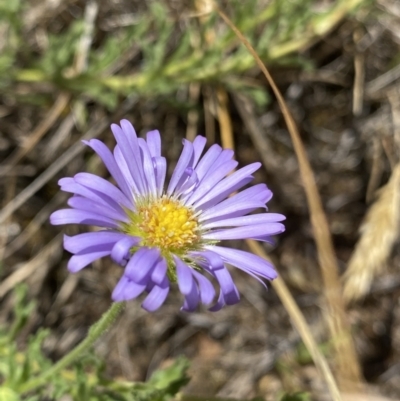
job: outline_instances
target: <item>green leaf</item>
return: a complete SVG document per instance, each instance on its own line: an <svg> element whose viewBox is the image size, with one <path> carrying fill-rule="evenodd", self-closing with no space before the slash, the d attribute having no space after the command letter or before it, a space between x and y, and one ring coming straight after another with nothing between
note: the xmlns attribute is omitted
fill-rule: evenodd
<svg viewBox="0 0 400 401"><path fill-rule="evenodd" d="M290 394L286 394L279 400L282 401L311 401L311 397L309 393L305 392L295 392L297 393Z"/></svg>
<svg viewBox="0 0 400 401"><path fill-rule="evenodd" d="M185 357L180 357L169 367L165 369L157 371L153 374L148 383L149 386L153 386L157 389L162 390L164 393L172 396L176 394L182 387L188 383L189 379L187 375L187 371L189 367L189 362Z"/></svg>
<svg viewBox="0 0 400 401"><path fill-rule="evenodd" d="M15 391L7 387L0 387L0 401L20 401L20 397L19 396Z"/></svg>

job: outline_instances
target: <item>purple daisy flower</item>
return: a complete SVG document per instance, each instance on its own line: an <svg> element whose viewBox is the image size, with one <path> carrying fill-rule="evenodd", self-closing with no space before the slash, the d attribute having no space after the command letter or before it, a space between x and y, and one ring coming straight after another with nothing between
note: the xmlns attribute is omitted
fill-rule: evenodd
<svg viewBox="0 0 400 401"><path fill-rule="evenodd" d="M273 195L265 184L258 184L228 198L233 193L252 181L254 172L261 167L261 163L253 163L229 175L237 166L232 150L224 150L216 143L201 157L207 140L199 135L193 142L183 140L183 149L168 186L164 187L167 168L166 159L161 156L161 139L158 131L147 132L146 140L138 137L132 125L126 120L122 120L119 126L114 123L111 127L117 143L113 153L100 141L96 139L85 141L100 157L116 182L117 186L98 176L87 173L78 173L72 178L64 178L59 181L62 190L75 194L67 201L71 209L58 210L51 215L50 220L53 225L72 224L86 224L102 227L102 231L90 232L64 238L64 248L73 254L68 264L68 269L75 273L99 258L110 255L114 261L124 267L124 273L111 295L114 302L134 299L144 292L148 294L141 306L149 311L154 311L162 305L168 294L171 282L177 282L180 291L184 296L183 310L192 311L201 303L208 305L214 301L216 291L209 278L219 283L220 291L217 301L209 310L214 311L239 301L239 294L226 265L232 265L253 276L265 285L261 279L273 280L277 275L272 265L264 259L250 253L217 245L222 240L249 239L270 242L272 235L284 232L284 226L279 222L285 219L284 215L272 213L247 214L259 208L267 209L265 205Z"/></svg>

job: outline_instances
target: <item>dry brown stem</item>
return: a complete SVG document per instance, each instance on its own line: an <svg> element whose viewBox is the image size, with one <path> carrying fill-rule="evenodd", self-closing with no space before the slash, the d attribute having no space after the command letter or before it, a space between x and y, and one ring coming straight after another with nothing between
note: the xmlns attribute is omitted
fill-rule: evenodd
<svg viewBox="0 0 400 401"><path fill-rule="evenodd" d="M325 358L320 351L309 327L303 315L282 278L278 277L276 280L272 281L272 285L286 309L301 337L311 355L316 366L318 368L325 380L333 400L337 401L342 400L342 398L335 380L327 362ZM254 253L263 258L269 260L269 259L261 246L253 240L246 240L247 244Z"/></svg>
<svg viewBox="0 0 400 401"><path fill-rule="evenodd" d="M248 50L252 54L271 87L278 101L288 127L299 164L299 168L306 194L311 216L311 220L318 252L319 263L321 267L328 312L326 316L335 348L335 359L337 366L337 375L342 389L353 391L360 390L362 381L361 373L349 327L346 319L338 266L334 251L328 224L323 208L312 170L294 120L280 92L266 67L250 43L225 14L215 4L215 8L221 17L235 33Z"/></svg>

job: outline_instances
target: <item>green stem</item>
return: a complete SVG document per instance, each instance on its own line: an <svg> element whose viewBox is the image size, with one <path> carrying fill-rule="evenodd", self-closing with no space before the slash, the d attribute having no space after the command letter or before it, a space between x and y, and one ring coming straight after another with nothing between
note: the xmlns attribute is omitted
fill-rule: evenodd
<svg viewBox="0 0 400 401"><path fill-rule="evenodd" d="M33 390L48 383L49 378L55 375L67 367L73 362L79 358L90 349L96 340L104 334L107 329L109 329L123 309L125 304L124 302L117 302L119 303L114 303L90 329L86 338L70 352L55 364L38 376L26 382L18 389L20 394Z"/></svg>

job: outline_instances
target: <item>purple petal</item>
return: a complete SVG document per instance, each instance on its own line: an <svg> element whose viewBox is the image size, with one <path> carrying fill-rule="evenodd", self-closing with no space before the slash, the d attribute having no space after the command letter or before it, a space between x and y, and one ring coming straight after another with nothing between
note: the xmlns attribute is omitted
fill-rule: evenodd
<svg viewBox="0 0 400 401"><path fill-rule="evenodd" d="M230 202L226 204L222 202L216 206L213 207L200 214L199 219L200 222L217 221L224 218L228 218L232 217L241 216L259 208L265 208L265 204L257 200L246 200L248 201L236 202Z"/></svg>
<svg viewBox="0 0 400 401"><path fill-rule="evenodd" d="M132 202L116 187L112 184L106 180L100 177L93 174L87 173L79 173L74 176L74 180L78 183L90 189L93 189L99 192L103 193L118 203L118 204L123 205L128 208L132 207Z"/></svg>
<svg viewBox="0 0 400 401"><path fill-rule="evenodd" d="M205 210L212 207L220 202L225 199L239 189L251 182L254 178L253 176L249 176L244 178L240 181L236 183L233 187L228 188L224 191L220 193L203 204L199 206L200 205L196 205L195 208Z"/></svg>
<svg viewBox="0 0 400 401"><path fill-rule="evenodd" d="M167 167L166 163L166 159L163 157L157 157L153 158L154 167L156 174L157 195L160 196L162 195L164 189L164 185L165 181Z"/></svg>
<svg viewBox="0 0 400 401"><path fill-rule="evenodd" d="M234 156L234 151L230 149L224 149L219 156L215 162L212 167L212 170L219 168L221 165L227 163L225 162L231 161L233 156Z"/></svg>
<svg viewBox="0 0 400 401"><path fill-rule="evenodd" d="M161 285L164 280L165 280L167 271L167 263L165 259L161 258L157 264L152 272L151 277L152 282L153 282L158 285Z"/></svg>
<svg viewBox="0 0 400 401"><path fill-rule="evenodd" d="M148 193L156 197L157 195L156 178L153 161L149 150L147 144L145 140L139 137L138 142L142 152L143 164L143 169L148 190Z"/></svg>
<svg viewBox="0 0 400 401"><path fill-rule="evenodd" d="M213 144L201 159L198 163L197 167L195 169L199 180L202 180L203 178L209 170L210 168L221 153L222 149L219 145L215 144Z"/></svg>
<svg viewBox="0 0 400 401"><path fill-rule="evenodd" d="M206 305L211 303L213 300L215 296L215 290L213 286L209 280L204 276L195 270L192 271L192 272L198 284L200 294L201 302Z"/></svg>
<svg viewBox="0 0 400 401"><path fill-rule="evenodd" d="M139 296L146 288L146 284L138 284L132 281L127 277L123 275L120 280L117 284L112 294L112 299L116 302L127 301L135 298Z"/></svg>
<svg viewBox="0 0 400 401"><path fill-rule="evenodd" d="M210 266L212 271L218 270L220 269L224 269L225 267L222 259L217 253L208 251L198 251L194 252L191 252L190 255L195 261L196 263L198 262L200 266L203 266L203 263L206 263L207 266Z"/></svg>
<svg viewBox="0 0 400 401"><path fill-rule="evenodd" d="M232 160L226 162L220 166L210 174L207 174L204 178L199 184L195 191L193 193L191 197L187 199L186 204L192 204L202 198L216 186L227 174L235 169L238 163L238 162Z"/></svg>
<svg viewBox="0 0 400 401"><path fill-rule="evenodd" d="M190 192L192 192L193 188L197 185L199 181L197 175L195 171L192 167L188 167L185 172L185 173L188 177L180 187L176 189L176 194L179 195L184 195Z"/></svg>
<svg viewBox="0 0 400 401"><path fill-rule="evenodd" d="M276 241L271 237L267 235L268 236L254 236L250 238L253 239L257 241L260 241L268 243L272 245L275 245L276 243Z"/></svg>
<svg viewBox="0 0 400 401"><path fill-rule="evenodd" d="M114 157L124 177L127 182L129 187L132 189L134 199L138 194L140 194L141 193L135 181L132 177L131 172L120 148L117 144L114 149Z"/></svg>
<svg viewBox="0 0 400 401"><path fill-rule="evenodd" d="M107 147L104 143L97 139L92 139L88 141L83 141L86 145L92 148L99 156L119 187L131 202L133 200L131 188L128 184L124 176L119 168L111 151Z"/></svg>
<svg viewBox="0 0 400 401"><path fill-rule="evenodd" d="M182 262L178 257L174 256L173 256L176 266L176 271L178 280L178 284L180 292L185 295L191 294L192 290L192 289L195 285L192 273L192 269Z"/></svg>
<svg viewBox="0 0 400 401"><path fill-rule="evenodd" d="M79 195L92 200L96 202L112 208L118 211L123 210L119 204L112 199L106 194L93 189L88 188L82 185L77 183L73 178L68 177L59 180L59 185L63 191L72 193L76 195Z"/></svg>
<svg viewBox="0 0 400 401"><path fill-rule="evenodd" d="M216 312L220 310L226 305L225 303L224 296L221 290L220 292L217 303L210 308L208 310L212 312Z"/></svg>
<svg viewBox="0 0 400 401"><path fill-rule="evenodd" d="M84 211L73 209L63 209L56 211L50 215L50 221L52 225L77 224L85 224L108 228L117 229L119 228L119 225L113 220L97 214L86 211Z"/></svg>
<svg viewBox="0 0 400 401"><path fill-rule="evenodd" d="M156 248L141 247L134 255L129 261L125 269L125 275L131 280L137 283L141 283L146 280L148 276L158 261L160 257L160 251Z"/></svg>
<svg viewBox="0 0 400 401"><path fill-rule="evenodd" d="M220 220L208 223L202 224L202 229L208 229L222 227L232 227L245 225L256 224L260 224L283 221L287 218L283 215L275 213L262 213L260 214L255 214L251 215L232 218Z"/></svg>
<svg viewBox="0 0 400 401"><path fill-rule="evenodd" d="M169 292L169 280L165 276L163 282L159 285L155 285L147 296L141 306L146 310L152 312L156 310L163 304L166 299Z"/></svg>
<svg viewBox="0 0 400 401"><path fill-rule="evenodd" d="M67 202L69 206L75 209L80 210L91 212L101 215L110 219L127 223L129 222L129 219L125 212L124 212L122 208L120 212L105 205L99 204L89 199L79 196L73 196Z"/></svg>
<svg viewBox="0 0 400 401"><path fill-rule="evenodd" d="M203 238L210 240L223 240L244 239L253 238L254 236L275 235L284 232L284 225L279 223L269 223L267 224L261 224L232 228L210 232L203 235Z"/></svg>
<svg viewBox="0 0 400 401"><path fill-rule="evenodd" d="M193 163L193 167L196 167L197 164L205 147L207 141L205 137L201 136L196 136L193 142L194 156Z"/></svg>
<svg viewBox="0 0 400 401"><path fill-rule="evenodd" d="M212 274L217 280L220 285L222 291L224 296L224 302L229 305L237 303L240 299L238 291L231 276L229 272L225 266L221 257L218 253L214 252L210 249L212 251L202 251L194 253L200 256L205 259L208 263L208 265L200 264L204 269Z"/></svg>
<svg viewBox="0 0 400 401"><path fill-rule="evenodd" d="M192 143L186 140L183 140L184 147L180 156L177 164L172 175L167 191L168 195L171 195L174 191L185 172L186 168L192 163L193 159L193 147Z"/></svg>
<svg viewBox="0 0 400 401"><path fill-rule="evenodd" d="M72 256L69 261L67 267L70 272L75 273L79 271L88 265L96 260L109 255L110 254L110 250L103 250L105 251L100 251L82 254L77 254Z"/></svg>
<svg viewBox="0 0 400 401"><path fill-rule="evenodd" d="M272 197L272 193L265 184L258 184L246 189L227 199L225 199L226 197L249 182L253 180L251 176L246 178L241 182L235 185L235 188L229 189L211 201L206 203L207 204L202 205L202 209L205 210L215 207L223 206L224 208L235 203L246 201L259 201L264 204L269 201ZM236 217L245 213L239 214L234 214L228 217ZM221 201L224 202L217 203Z"/></svg>
<svg viewBox="0 0 400 401"><path fill-rule="evenodd" d="M229 194L233 192L236 188L237 184L244 182L248 182L247 180L253 172L260 168L261 163L253 163L249 165L242 168L231 175L227 177L218 184L214 189L207 193L207 195L202 198L201 201L195 204L195 208L201 208L201 206L213 200L218 197L222 194Z"/></svg>
<svg viewBox="0 0 400 401"><path fill-rule="evenodd" d="M190 292L186 295L185 296L184 303L181 309L181 310L190 312L194 311L197 307L200 299L199 295L199 291L197 286L195 282L193 280L192 286Z"/></svg>
<svg viewBox="0 0 400 401"><path fill-rule="evenodd" d="M144 194L146 193L146 188L143 169L141 156L136 134L131 124L126 120L120 121L121 127L115 124L111 124L111 129L128 167L131 176L134 180L139 193Z"/></svg>
<svg viewBox="0 0 400 401"><path fill-rule="evenodd" d="M161 155L161 139L160 134L158 130L152 130L154 131L149 131L146 135L147 142L150 153L152 158L160 157Z"/></svg>
<svg viewBox="0 0 400 401"><path fill-rule="evenodd" d="M84 251L87 248L100 245L105 244L107 250L112 248L114 244L121 240L121 239L125 238L125 234L119 232L103 231L98 231L96 232L90 232L86 233L78 234L72 237L64 235L64 249L74 254Z"/></svg>
<svg viewBox="0 0 400 401"><path fill-rule="evenodd" d="M246 272L255 274L265 278L269 280L273 280L278 276L272 264L266 260L258 256L251 253L234 249L216 246L206 246L207 249L218 254L222 257L224 261Z"/></svg>
<svg viewBox="0 0 400 401"><path fill-rule="evenodd" d="M131 248L136 245L140 242L140 238L127 235L123 235L125 236L116 242L112 249L111 254L111 258L118 264L125 266L129 259L130 253Z"/></svg>

